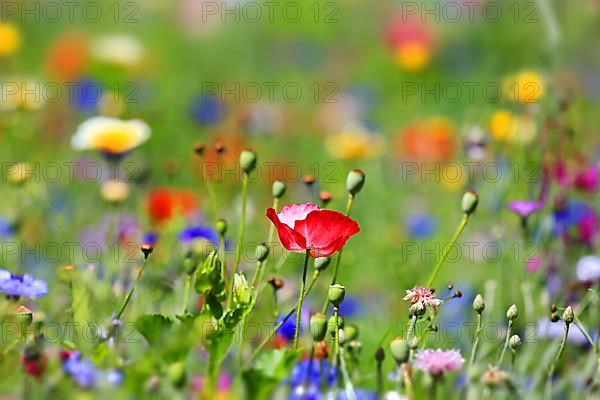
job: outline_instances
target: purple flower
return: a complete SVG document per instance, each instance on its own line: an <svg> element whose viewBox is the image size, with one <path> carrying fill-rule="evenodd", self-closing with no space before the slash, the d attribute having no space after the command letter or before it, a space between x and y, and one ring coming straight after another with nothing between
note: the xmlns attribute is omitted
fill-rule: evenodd
<svg viewBox="0 0 600 400"><path fill-rule="evenodd" d="M600 257L589 255L583 257L577 262L576 271L577 276L580 281L588 282L592 282L600 280Z"/></svg>
<svg viewBox="0 0 600 400"><path fill-rule="evenodd" d="M0 269L0 292L4 293L8 296L23 297L33 299L45 296L48 292L48 287L47 283L29 274L26 274L22 276L14 275L8 271Z"/></svg>
<svg viewBox="0 0 600 400"><path fill-rule="evenodd" d="M522 217L526 218L533 213L543 208L543 203L539 201L531 202L533 201L512 201L508 206L509 209L517 214Z"/></svg>
<svg viewBox="0 0 600 400"><path fill-rule="evenodd" d="M64 371L71 376L78 385L84 388L92 388L95 386L96 382L100 375L99 371L98 371L90 360L84 360L80 359L79 354L74 354L67 359L63 365Z"/></svg>
<svg viewBox="0 0 600 400"><path fill-rule="evenodd" d="M456 371L462 367L464 360L459 351L454 349L448 350L436 349L438 350L428 349L424 350L420 350L416 353L414 367L432 375L438 376L448 372Z"/></svg>
<svg viewBox="0 0 600 400"><path fill-rule="evenodd" d="M564 323L554 323L546 318L538 321L537 326L538 329L537 334L540 338L550 338L548 339L562 338L564 334ZM568 333L567 340L570 343L578 345L584 345L588 343L587 339L585 337L579 328L572 326Z"/></svg>

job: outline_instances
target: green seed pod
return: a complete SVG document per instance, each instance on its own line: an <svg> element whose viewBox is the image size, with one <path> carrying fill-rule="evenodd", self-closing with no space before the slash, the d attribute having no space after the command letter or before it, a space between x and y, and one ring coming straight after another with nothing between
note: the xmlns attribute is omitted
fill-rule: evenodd
<svg viewBox="0 0 600 400"><path fill-rule="evenodd" d="M517 318L518 314L518 310L516 305L514 304L512 305L511 305L507 311L506 316L509 321L513 321Z"/></svg>
<svg viewBox="0 0 600 400"><path fill-rule="evenodd" d="M335 317L331 316L328 320L327 328L327 332L326 336L330 338L334 338L335 336ZM338 315L337 324L338 322L338 327L339 329L343 329L344 325L344 321L343 317L339 316Z"/></svg>
<svg viewBox="0 0 600 400"><path fill-rule="evenodd" d="M316 313L311 316L310 321L310 331L314 341L318 342L323 341L325 337L327 332L327 318L324 314L320 313Z"/></svg>
<svg viewBox="0 0 600 400"><path fill-rule="evenodd" d="M222 237L226 234L228 226L227 221L223 219L219 219L216 224L216 229L218 234Z"/></svg>
<svg viewBox="0 0 600 400"><path fill-rule="evenodd" d="M462 204L462 209L463 213L469 215L473 213L476 209L478 204L478 199L479 197L477 192L473 190L468 190L463 196L461 206Z"/></svg>
<svg viewBox="0 0 600 400"><path fill-rule="evenodd" d="M240 154L239 162L243 172L247 174L251 173L255 168L257 163L257 155L252 149L246 149L248 150L243 150Z"/></svg>
<svg viewBox="0 0 600 400"><path fill-rule="evenodd" d="M328 298L329 300L333 305L337 307L343 302L345 295L345 287L339 284L335 284L330 286L328 293Z"/></svg>
<svg viewBox="0 0 600 400"><path fill-rule="evenodd" d="M482 295L481 294L477 294L473 302L473 307L476 312L480 314L484 311L485 307L485 303Z"/></svg>
<svg viewBox="0 0 600 400"><path fill-rule="evenodd" d="M354 169L349 172L347 177L346 186L349 193L353 196L359 193L364 185L365 181L365 174L362 170L358 169Z"/></svg>
<svg viewBox="0 0 600 400"><path fill-rule="evenodd" d="M171 364L168 368L167 375L170 382L176 387L180 388L185 385L186 379L185 365L181 362Z"/></svg>
<svg viewBox="0 0 600 400"><path fill-rule="evenodd" d="M522 341L519 335L515 334L516 335L512 335L509 340L509 345L512 350L515 350L522 345Z"/></svg>
<svg viewBox="0 0 600 400"><path fill-rule="evenodd" d="M29 326L32 322L33 318L33 314L32 310L25 306L21 305L15 311L14 318L15 316L15 322L16 322L23 328L25 328Z"/></svg>
<svg viewBox="0 0 600 400"><path fill-rule="evenodd" d="M348 324L350 325L345 326L344 331L345 336L347 337L348 341L353 341L357 339L359 334L359 330L357 326L353 324Z"/></svg>
<svg viewBox="0 0 600 400"><path fill-rule="evenodd" d="M279 180L275 180L272 185L272 195L273 197L278 199L282 197L285 194L286 190L286 184L283 182Z"/></svg>
<svg viewBox="0 0 600 400"><path fill-rule="evenodd" d="M183 268L185 272L189 275L193 274L197 266L195 261L190 257L186 257L183 261Z"/></svg>
<svg viewBox="0 0 600 400"><path fill-rule="evenodd" d="M319 257L314 259L314 266L316 270L321 271L323 271L327 269L331 262L331 258L329 257Z"/></svg>
<svg viewBox="0 0 600 400"><path fill-rule="evenodd" d="M397 364L401 364L407 362L409 358L410 349L406 341L399 337L395 339L390 343L390 350L393 357Z"/></svg>
<svg viewBox="0 0 600 400"><path fill-rule="evenodd" d="M563 321L567 324L571 324L574 320L574 312L572 307L570 306L568 306L563 313Z"/></svg>
<svg viewBox="0 0 600 400"><path fill-rule="evenodd" d="M256 255L257 261L262 262L267 259L267 258L269 254L269 247L264 243L260 244L256 247Z"/></svg>

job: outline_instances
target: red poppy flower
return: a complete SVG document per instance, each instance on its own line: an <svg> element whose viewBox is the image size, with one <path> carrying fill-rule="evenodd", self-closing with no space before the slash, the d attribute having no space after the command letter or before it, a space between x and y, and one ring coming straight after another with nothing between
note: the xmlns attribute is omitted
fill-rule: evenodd
<svg viewBox="0 0 600 400"><path fill-rule="evenodd" d="M159 188L150 192L148 199L148 212L151 218L155 222L165 222L177 214L189 215L196 211L198 207L198 202L194 193L190 191L167 188Z"/></svg>
<svg viewBox="0 0 600 400"><path fill-rule="evenodd" d="M349 238L360 231L358 224L353 220L343 214L331 210L321 209L316 205L308 203L305 204L292 204L284 206L278 214L273 208L269 208L266 214L276 227L281 243L288 251L302 253L310 249L310 256L315 258L329 256L342 248Z"/></svg>

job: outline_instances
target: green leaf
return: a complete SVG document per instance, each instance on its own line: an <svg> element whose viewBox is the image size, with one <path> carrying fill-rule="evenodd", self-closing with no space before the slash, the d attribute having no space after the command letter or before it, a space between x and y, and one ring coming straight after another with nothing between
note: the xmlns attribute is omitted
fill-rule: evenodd
<svg viewBox="0 0 600 400"><path fill-rule="evenodd" d="M160 344L170 332L173 325L173 321L167 317L159 314L149 314L147 315L143 315L136 319L136 324L137 330L141 333L152 346Z"/></svg>
<svg viewBox="0 0 600 400"><path fill-rule="evenodd" d="M254 367L244 371L242 375L247 389L248 398L257 399L266 399L281 381L290 374L291 370L298 359L300 354L297 350L289 349L272 349L274 350L266 351L259 356L256 361Z"/></svg>

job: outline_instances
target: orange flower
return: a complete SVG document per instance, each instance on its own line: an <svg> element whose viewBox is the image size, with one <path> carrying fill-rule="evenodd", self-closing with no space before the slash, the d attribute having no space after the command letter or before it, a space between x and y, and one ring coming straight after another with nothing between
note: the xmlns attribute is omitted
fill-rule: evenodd
<svg viewBox="0 0 600 400"><path fill-rule="evenodd" d="M49 71L58 77L65 79L75 79L82 73L88 61L89 55L87 42L79 35L73 34L67 34L54 42L50 49L47 60L47 64Z"/></svg>
<svg viewBox="0 0 600 400"><path fill-rule="evenodd" d="M147 204L149 216L153 222L160 223L167 221L176 215L181 215L188 216L194 213L198 208L198 201L197 197L192 191L169 188L159 188L151 191L149 195Z"/></svg>
<svg viewBox="0 0 600 400"><path fill-rule="evenodd" d="M407 126L397 138L394 147L397 153L402 157L417 161L448 161L453 157L455 150L455 127L449 120L442 118L432 118L427 120L414 123Z"/></svg>

